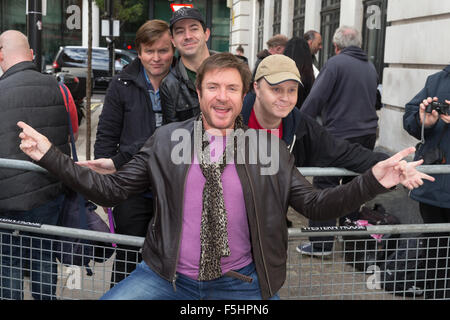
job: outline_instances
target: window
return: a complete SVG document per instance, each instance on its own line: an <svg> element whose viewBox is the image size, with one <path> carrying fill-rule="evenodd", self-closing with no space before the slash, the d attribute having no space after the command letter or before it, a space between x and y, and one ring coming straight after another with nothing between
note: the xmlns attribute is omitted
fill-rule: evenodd
<svg viewBox="0 0 450 320"><path fill-rule="evenodd" d="M274 3L274 8L273 27L273 35L280 34L281 30L281 9L282 1L280 0L275 0Z"/></svg>
<svg viewBox="0 0 450 320"><path fill-rule="evenodd" d="M363 2L364 8L364 15L362 35L362 48L368 55L369 60L373 63L379 76L379 82L382 81L384 65L384 50L385 36L387 21L387 0L366 0Z"/></svg>
<svg viewBox="0 0 450 320"><path fill-rule="evenodd" d="M211 42L211 49L221 52L225 52L229 50L230 19L230 9L226 7L226 2L219 0L207 1L208 8L211 10L211 21L212 25Z"/></svg>
<svg viewBox="0 0 450 320"><path fill-rule="evenodd" d="M333 36L336 30L339 26L340 14L340 0L322 0L321 21L321 30L320 32L322 36L323 47L320 53L319 66L322 67L326 62L334 53L334 47L332 42Z"/></svg>
<svg viewBox="0 0 450 320"><path fill-rule="evenodd" d="M305 0L295 0L294 3L293 27L293 36L302 38L305 31L304 29L305 19Z"/></svg>
<svg viewBox="0 0 450 320"><path fill-rule="evenodd" d="M264 0L259 0L259 6L258 25L258 52L262 50L263 48L263 41L264 21Z"/></svg>

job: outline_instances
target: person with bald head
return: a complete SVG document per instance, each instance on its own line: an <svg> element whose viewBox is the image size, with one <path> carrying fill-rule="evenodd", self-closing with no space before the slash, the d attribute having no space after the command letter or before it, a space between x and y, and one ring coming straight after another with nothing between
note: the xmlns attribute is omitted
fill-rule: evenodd
<svg viewBox="0 0 450 320"><path fill-rule="evenodd" d="M2 130L0 130L0 158L28 160L18 147L18 137L19 131L16 126L17 121L25 119L43 130L64 154L70 154L69 139L68 117L58 83L53 76L41 74L32 61L33 55L26 36L19 31L9 30L0 34L0 67L4 74L0 78L0 119L2 119ZM23 279L24 271L29 271L33 299L54 299L57 279L57 264L51 254L51 238L47 237L39 241L31 241L24 232L21 239L7 230L1 230L1 248L0 299L23 299ZM0 176L0 218L43 224L56 225L64 198L63 187L59 180L48 174L44 173L11 169L2 169Z"/></svg>

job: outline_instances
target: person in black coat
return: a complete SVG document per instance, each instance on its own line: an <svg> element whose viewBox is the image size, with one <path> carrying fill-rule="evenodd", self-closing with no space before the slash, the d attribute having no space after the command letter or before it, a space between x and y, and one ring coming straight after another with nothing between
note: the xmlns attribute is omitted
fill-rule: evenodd
<svg viewBox="0 0 450 320"><path fill-rule="evenodd" d="M174 61L174 50L170 36L169 25L161 20L151 20L141 26L136 35L136 45L138 52L138 57L133 61L119 74L112 79L107 91L103 108L99 120L94 152L95 159L104 158L111 158L117 171L126 163L138 152L145 142L162 124L162 112L159 94L159 87L162 80L168 73ZM152 195L149 189L147 193L136 195L124 201L113 209L114 220L117 233L137 236L145 236L148 224L153 214L153 206ZM141 256L136 257L135 253L117 250L116 257L111 278L111 287L135 269L137 262L141 261ZM122 249L128 249L128 246L118 245Z"/></svg>
<svg viewBox="0 0 450 320"><path fill-rule="evenodd" d="M298 69L299 70L302 82L299 86L298 91L297 108L301 108L302 104L306 99L314 83L315 78L314 73L313 66L313 62L309 47L307 41L301 38L295 37L288 41L284 50L283 54L289 57L294 60Z"/></svg>
<svg viewBox="0 0 450 320"><path fill-rule="evenodd" d="M17 143L18 132L14 127L18 119L23 119L46 133L52 143L65 153L70 156L68 117L61 92L55 77L40 73L33 62L33 51L30 47L26 36L17 30L8 30L0 34L0 69L4 72L0 79L0 118L2 122L0 153L0 158L19 160L29 160L20 153ZM52 253L53 236L47 236L39 241L30 239L34 234L20 232L20 236L12 234L11 230L0 230L0 299L22 300L24 296L23 270L30 270L30 288L34 299L45 300L55 299L57 276L57 268L56 257ZM64 188L59 179L47 173L2 168L0 172L0 218L41 224L56 225L59 218L64 199Z"/></svg>

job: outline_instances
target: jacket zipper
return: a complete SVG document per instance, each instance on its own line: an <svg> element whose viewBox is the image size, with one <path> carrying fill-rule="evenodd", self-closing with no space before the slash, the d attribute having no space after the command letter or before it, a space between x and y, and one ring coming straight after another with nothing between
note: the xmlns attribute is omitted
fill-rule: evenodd
<svg viewBox="0 0 450 320"><path fill-rule="evenodd" d="M158 210L157 197L154 198L155 208L155 213L154 220L152 226L152 230L153 236L156 240L156 224L158 217Z"/></svg>
<svg viewBox="0 0 450 320"><path fill-rule="evenodd" d="M288 146L289 152L292 153L296 140L296 135L294 134L293 140L290 146Z"/></svg>
<svg viewBox="0 0 450 320"><path fill-rule="evenodd" d="M176 258L174 272L173 271L172 285L174 289L174 292L176 292L176 278L177 280L176 269L178 264L180 252L181 242L182 235L180 230L177 252L177 256ZM188 166L185 172L183 188L182 197L182 201L181 220L181 229L183 224L184 208L184 190L186 189L187 177L190 166Z"/></svg>
<svg viewBox="0 0 450 320"><path fill-rule="evenodd" d="M261 250L261 255L262 257L264 270L267 281L270 296L274 296L273 295L268 274L265 260L264 255L263 248L261 240L260 224L259 223L257 208L255 200L255 194L253 185L248 170L247 164L245 163L244 165L245 169L249 182L252 194L252 197L255 209L256 220L258 232L258 239Z"/></svg>

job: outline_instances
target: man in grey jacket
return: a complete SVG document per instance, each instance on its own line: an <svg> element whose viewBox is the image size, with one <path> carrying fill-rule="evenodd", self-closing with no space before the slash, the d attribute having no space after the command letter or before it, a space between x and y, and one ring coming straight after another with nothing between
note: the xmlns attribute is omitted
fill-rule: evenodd
<svg viewBox="0 0 450 320"><path fill-rule="evenodd" d="M301 109L306 114L314 118L321 116L323 125L328 132L337 138L345 139L352 143L360 143L363 147L373 150L375 143L378 117L376 113L377 81L378 77L374 66L369 62L366 54L361 48L361 35L354 27L343 26L337 29L333 38L336 56L329 59L322 69ZM323 237L321 238L310 238L311 242L316 239L317 243L308 243L296 249L303 254L317 256L328 255L332 253L333 237ZM339 184L342 178L342 184L350 181L353 177L319 177L314 179L314 185L320 188L332 187ZM325 222L318 222L310 221L309 225L313 227L324 226L334 226L337 222L333 220ZM350 219L357 220L358 210L348 215ZM342 223L346 218L341 218Z"/></svg>
<svg viewBox="0 0 450 320"><path fill-rule="evenodd" d="M411 189L423 184L422 179L434 179L414 169L422 162L407 163L401 159L415 150L409 148L378 164L346 185L326 190L315 190L299 172L284 142L263 130L245 129L240 115L243 99L249 87L251 76L248 66L230 53L220 53L207 58L199 69L197 85L201 111L198 121L192 119L163 126L149 139L139 153L116 173L103 175L79 166L59 152L45 137L23 122L17 124L23 129L20 148L34 160L72 187L99 204L107 205L141 192L153 184L157 211L150 224L143 249L143 261L131 275L105 294L104 299L278 299L277 293L285 281L286 273L287 241L286 215L289 205L309 218L326 219L339 216L401 182ZM81 164L106 173L113 168L111 159L99 159ZM267 150L271 150L269 160L278 162L277 170L266 171ZM253 155L264 152L264 160ZM277 81L276 77L268 77L268 82Z"/></svg>

